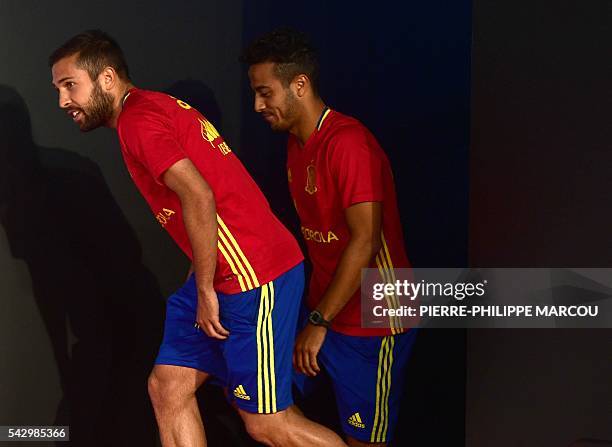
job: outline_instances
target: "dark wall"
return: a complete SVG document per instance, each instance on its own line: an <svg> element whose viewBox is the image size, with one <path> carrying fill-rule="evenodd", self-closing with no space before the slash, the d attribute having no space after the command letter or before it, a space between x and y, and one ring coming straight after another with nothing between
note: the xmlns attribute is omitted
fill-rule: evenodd
<svg viewBox="0 0 612 447"><path fill-rule="evenodd" d="M611 241L612 137L609 114L612 103L610 83L612 42L612 3L598 0L586 2L537 0L528 2L505 1L475 1L472 82L470 261L474 266L541 267L610 267L612 263ZM532 445L547 447L566 446L578 438L612 439L612 395L610 389L612 334L610 330L472 330L468 336L467 423L467 445L474 447Z"/></svg>
<svg viewBox="0 0 612 447"><path fill-rule="evenodd" d="M612 223L612 206L609 192L612 188L612 153L609 146L612 136L608 118L612 97L609 80L612 70L610 29L612 9L610 2L599 0L584 3L540 0L533 2L476 2L474 13L474 44L473 48L470 248L471 264L476 265L605 267L612 265L612 239L608 236Z"/></svg>
<svg viewBox="0 0 612 447"><path fill-rule="evenodd" d="M610 330L524 329L520 330L471 330L468 336L467 400L466 413L466 445L470 447L488 447L493 445L501 447L532 446L551 447L567 447L579 439L598 439L612 442L612 392L610 388L612 340Z"/></svg>

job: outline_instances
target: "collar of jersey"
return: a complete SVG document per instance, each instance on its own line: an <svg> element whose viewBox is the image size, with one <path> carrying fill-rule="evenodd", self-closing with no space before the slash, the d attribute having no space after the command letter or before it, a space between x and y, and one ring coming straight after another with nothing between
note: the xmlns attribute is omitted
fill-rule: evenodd
<svg viewBox="0 0 612 447"><path fill-rule="evenodd" d="M127 101L128 97L136 90L136 87L132 87L127 91L122 99L122 103L121 101L122 106L124 106L126 101Z"/></svg>
<svg viewBox="0 0 612 447"><path fill-rule="evenodd" d="M316 129L318 131L320 131L321 127L322 127L323 123L331 111L331 109L327 106L325 106L321 113L321 114L317 122Z"/></svg>

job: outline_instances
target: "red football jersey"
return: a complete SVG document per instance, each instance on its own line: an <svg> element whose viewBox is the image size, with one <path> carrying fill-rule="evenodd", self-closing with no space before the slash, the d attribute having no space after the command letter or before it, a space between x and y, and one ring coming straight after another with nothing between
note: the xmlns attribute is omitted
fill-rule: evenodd
<svg viewBox="0 0 612 447"><path fill-rule="evenodd" d="M360 202L382 202L383 223L382 236L383 246L369 267L378 269L382 278L386 280L391 277L394 268L405 268L410 266L405 250L392 173L388 159L373 135L358 120L328 109L323 115L315 131L302 148L295 136L290 135L288 143L288 177L290 190L301 222L301 229L313 266L307 303L310 310L316 307L330 283L350 236L345 216L345 209ZM402 328L391 323L392 329L365 329L361 327L360 291L359 290L333 320L332 329L350 335L385 335L401 332Z"/></svg>
<svg viewBox="0 0 612 447"><path fill-rule="evenodd" d="M192 250L184 224L179 197L161 181L164 172L180 159L189 158L210 186L215 196L218 227L218 253L214 282L214 290L230 294L253 289L276 278L302 261L303 257L295 239L274 215L260 189L211 123L200 113L186 103L166 94L132 88L124 102L123 109L118 120L117 129L124 159L131 177L150 206L156 218L191 260Z"/></svg>

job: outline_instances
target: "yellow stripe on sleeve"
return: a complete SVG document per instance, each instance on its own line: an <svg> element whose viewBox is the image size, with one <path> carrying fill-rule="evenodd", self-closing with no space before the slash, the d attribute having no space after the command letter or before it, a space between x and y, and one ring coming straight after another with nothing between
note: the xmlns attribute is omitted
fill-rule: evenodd
<svg viewBox="0 0 612 447"><path fill-rule="evenodd" d="M395 278L393 270L389 266L387 259L382 248L379 254L382 264L383 269L386 273L388 282L395 284ZM393 334L400 333L402 325L401 324L401 317L397 316L392 317L394 322L393 326L394 330ZM399 309L399 299L395 293L390 296L391 303L390 308Z"/></svg>
<svg viewBox="0 0 612 447"><path fill-rule="evenodd" d="M382 279L386 283L391 283L390 278L388 275L388 271L386 270L385 265L381 259L380 252L378 253L375 258L378 269ZM396 329L396 325L395 321L397 317L393 316L389 316L390 326L392 334L395 334ZM387 308L392 308L394 305L391 298L385 292L385 299L387 303Z"/></svg>
<svg viewBox="0 0 612 447"><path fill-rule="evenodd" d="M230 268L233 273L238 279L242 292L248 291L247 290L244 284L243 277L237 270L231 258L225 249L221 240L218 240L218 247L230 267Z"/></svg>
<svg viewBox="0 0 612 447"><path fill-rule="evenodd" d="M383 231L381 231L381 238L383 246L382 251L389 268L389 272L391 276L393 283L395 283L396 279L393 265L388 247ZM395 302L396 308L400 308L399 298L395 295ZM402 318L398 318L399 328L402 329L401 319Z"/></svg>
<svg viewBox="0 0 612 447"><path fill-rule="evenodd" d="M242 262L248 271L251 277L253 284L253 288L260 287L260 284L256 275L251 265L241 249L239 245L228 228L225 224L222 218L217 214L217 218L219 225L227 236L233 247L240 258L241 258Z"/></svg>
<svg viewBox="0 0 612 447"><path fill-rule="evenodd" d="M218 233L219 239L224 245L231 255L234 261L237 265L245 280L246 280L247 290L250 290L254 288L244 267L231 245L221 230L219 229Z"/></svg>
<svg viewBox="0 0 612 447"><path fill-rule="evenodd" d="M390 273L394 284L396 281L395 272L387 242L384 236L384 232L381 230L381 238L383 245L382 249L383 251L389 267ZM400 333L404 332L404 328L402 322L401 317L398 317L398 326L399 330L395 333ZM395 302L396 308L400 308L399 298L396 295Z"/></svg>

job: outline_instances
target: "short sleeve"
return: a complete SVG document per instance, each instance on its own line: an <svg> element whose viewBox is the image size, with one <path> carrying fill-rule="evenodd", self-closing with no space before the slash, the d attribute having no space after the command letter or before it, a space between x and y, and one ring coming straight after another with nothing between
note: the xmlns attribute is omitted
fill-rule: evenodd
<svg viewBox="0 0 612 447"><path fill-rule="evenodd" d="M356 128L339 131L330 142L330 169L336 183L340 195L343 208L347 208L357 203L366 202L382 202L384 197L382 160L372 146L364 129Z"/></svg>
<svg viewBox="0 0 612 447"><path fill-rule="evenodd" d="M161 177L165 171L178 161L188 157L176 138L170 120L163 110L151 102L149 107L140 107L134 110L130 110L128 115L121 118L118 131L126 151L146 168L155 180L161 184Z"/></svg>

